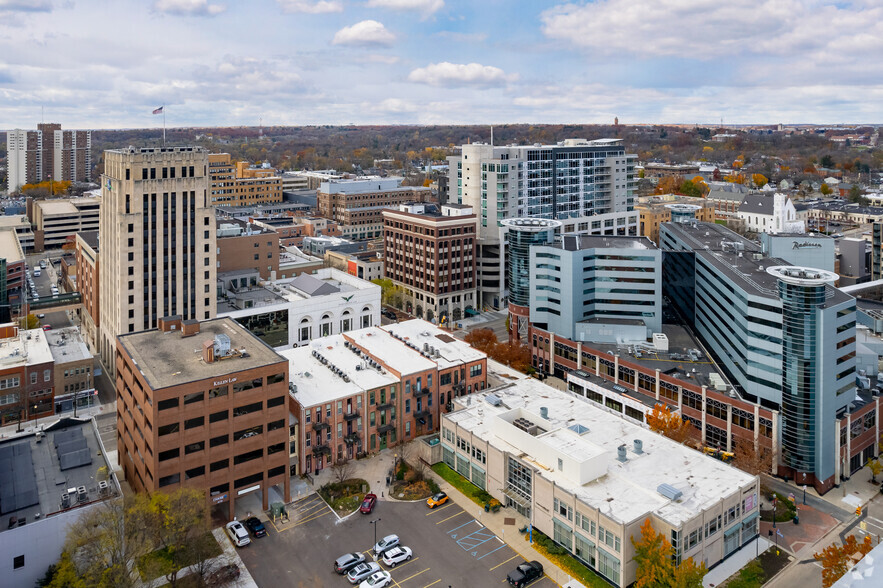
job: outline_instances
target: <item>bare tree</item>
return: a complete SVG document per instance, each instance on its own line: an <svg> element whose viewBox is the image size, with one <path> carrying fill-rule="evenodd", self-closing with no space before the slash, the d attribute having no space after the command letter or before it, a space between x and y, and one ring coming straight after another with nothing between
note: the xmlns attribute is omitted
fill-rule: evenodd
<svg viewBox="0 0 883 588"><path fill-rule="evenodd" d="M338 460L332 467L332 472L337 482L342 484L343 483L350 478L353 472L353 466L349 459L343 458Z"/></svg>

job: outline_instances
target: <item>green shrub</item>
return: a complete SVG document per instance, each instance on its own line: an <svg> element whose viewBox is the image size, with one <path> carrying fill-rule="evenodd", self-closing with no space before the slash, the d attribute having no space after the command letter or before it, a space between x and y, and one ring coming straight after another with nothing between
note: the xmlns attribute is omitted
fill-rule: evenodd
<svg viewBox="0 0 883 588"><path fill-rule="evenodd" d="M427 480L430 488L430 492L433 494L436 494L441 491L440 487L439 486L434 480L430 479Z"/></svg>

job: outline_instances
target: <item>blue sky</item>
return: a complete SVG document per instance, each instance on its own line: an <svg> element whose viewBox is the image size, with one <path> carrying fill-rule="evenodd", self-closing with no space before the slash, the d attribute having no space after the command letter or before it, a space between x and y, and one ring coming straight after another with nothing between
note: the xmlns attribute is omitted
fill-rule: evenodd
<svg viewBox="0 0 883 588"><path fill-rule="evenodd" d="M42 116L71 128L155 127L160 121L149 113L164 104L168 126L243 125L375 124L609 123L617 116L624 123L876 123L883 118L883 1L871 0L832 3L813 0L600 0L594 2L541 0L0 0L0 128L32 128Z"/></svg>

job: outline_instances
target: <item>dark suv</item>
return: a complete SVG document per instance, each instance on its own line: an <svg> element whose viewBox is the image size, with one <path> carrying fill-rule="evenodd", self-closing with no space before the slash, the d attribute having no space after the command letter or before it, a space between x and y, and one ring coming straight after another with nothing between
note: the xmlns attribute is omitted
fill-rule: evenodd
<svg viewBox="0 0 883 588"><path fill-rule="evenodd" d="M517 566L518 567L507 575L507 580L510 585L518 588L522 588L537 579L543 576L543 565L536 561L525 562Z"/></svg>

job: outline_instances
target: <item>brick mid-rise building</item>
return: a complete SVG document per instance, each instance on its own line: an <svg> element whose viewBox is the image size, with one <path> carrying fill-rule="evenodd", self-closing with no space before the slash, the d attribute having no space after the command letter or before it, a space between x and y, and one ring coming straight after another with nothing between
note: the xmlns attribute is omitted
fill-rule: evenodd
<svg viewBox="0 0 883 588"><path fill-rule="evenodd" d="M262 279L271 279L279 272L280 241L278 233L264 226L231 218L217 219L218 272L223 273L240 270L256 270Z"/></svg>
<svg viewBox="0 0 883 588"><path fill-rule="evenodd" d="M413 202L427 202L431 200L431 189L422 187L402 186L402 178L383 178L375 177L355 180L331 180L322 183L317 193L317 205L320 215L339 223L343 237L359 240L381 237L383 233L382 209Z"/></svg>
<svg viewBox="0 0 883 588"><path fill-rule="evenodd" d="M477 305L476 254L477 217L471 207L462 205L444 205L439 208L412 203L383 211L385 254L385 276L402 288L407 312L428 320L458 320Z"/></svg>
<svg viewBox="0 0 883 588"><path fill-rule="evenodd" d="M214 206L238 206L282 202L282 177L278 176L275 169L260 167L249 167L248 162L241 161L233 164L230 154L225 153L209 154L209 172L211 179L211 185L210 204Z"/></svg>
<svg viewBox="0 0 883 588"><path fill-rule="evenodd" d="M269 508L269 487L279 485L286 502L290 500L290 479L288 473L288 362L230 318L205 321L182 321L179 316L160 319L159 328L120 336L117 343L117 435L119 462L131 487L137 491L173 490L181 486L202 489L211 505L228 503L228 518L232 518L238 496L261 490L264 509Z"/></svg>

